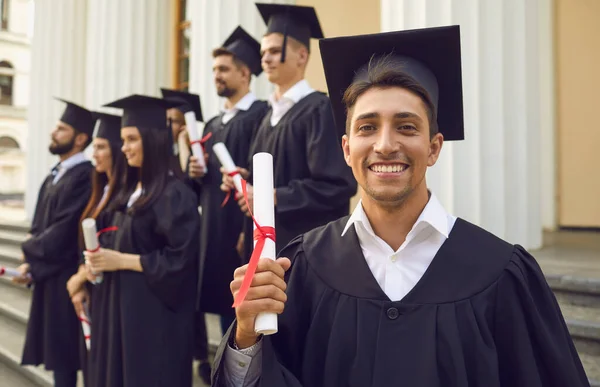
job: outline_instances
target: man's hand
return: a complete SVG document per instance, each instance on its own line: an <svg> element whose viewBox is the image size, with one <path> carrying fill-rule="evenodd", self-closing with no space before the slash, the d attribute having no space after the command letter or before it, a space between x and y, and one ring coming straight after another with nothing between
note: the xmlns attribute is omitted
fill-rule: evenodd
<svg viewBox="0 0 600 387"><path fill-rule="evenodd" d="M90 302L89 301L89 295L88 291L84 288L82 288L71 297L71 300L75 309L76 313L78 317L85 313L84 303ZM89 316L86 315L86 316L89 320Z"/></svg>
<svg viewBox="0 0 600 387"><path fill-rule="evenodd" d="M287 258L280 258L275 261L265 258L260 258L253 280L245 299L236 309L237 326L235 340L239 348L247 348L253 345L257 342L258 336L254 330L256 316L260 313L265 312L269 312L279 314L283 312L285 303L287 299L285 292L287 286L284 280L285 273L291 266L291 261ZM244 265L234 271L234 280L230 283L230 288L234 298L237 296L247 269L249 265Z"/></svg>
<svg viewBox="0 0 600 387"><path fill-rule="evenodd" d="M199 178L203 177L206 173L205 173L204 169L199 162L197 157L196 156L192 156L190 157L189 166L189 176L192 178ZM205 165L208 165L208 153L205 152L204 155Z"/></svg>
<svg viewBox="0 0 600 387"><path fill-rule="evenodd" d="M247 202L246 204L246 200L243 195L239 195L238 204L241 210L245 215L249 217L251 216L250 209L253 208L253 189L252 185L248 184L246 184L247 198Z"/></svg>
<svg viewBox="0 0 600 387"><path fill-rule="evenodd" d="M233 178L227 173L222 166L219 171L222 173L222 183L220 187L223 192L229 192L235 189ZM242 179L247 180L249 176L249 171L246 169L240 167L236 167L236 169L242 178ZM241 196L242 193L237 193L235 199L238 199L238 196Z"/></svg>
<svg viewBox="0 0 600 387"><path fill-rule="evenodd" d="M85 251L84 254L89 266L92 271L96 273L114 271L121 270L123 261L122 253L114 250L100 248L98 251L94 252Z"/></svg>
<svg viewBox="0 0 600 387"><path fill-rule="evenodd" d="M242 231L242 233L240 233L236 247L236 251L237 251L239 256L243 258L244 248L245 235Z"/></svg>
<svg viewBox="0 0 600 387"><path fill-rule="evenodd" d="M31 283L32 282L32 278L29 274L30 270L30 265L27 263L25 263L20 265L17 269L19 271L20 275L21 276L14 277L12 278L12 282L14 283L27 285Z"/></svg>

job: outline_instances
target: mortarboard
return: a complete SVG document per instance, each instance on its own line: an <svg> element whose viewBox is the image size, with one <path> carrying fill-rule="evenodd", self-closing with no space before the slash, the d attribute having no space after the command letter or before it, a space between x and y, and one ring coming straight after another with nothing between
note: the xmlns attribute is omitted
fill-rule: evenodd
<svg viewBox="0 0 600 387"><path fill-rule="evenodd" d="M129 96L104 105L106 107L110 107L123 109L123 114L121 120L121 128L130 126L143 127L165 130L169 128L167 124L167 110L173 107L177 107L178 103L159 98L142 95L134 94Z"/></svg>
<svg viewBox="0 0 600 387"><path fill-rule="evenodd" d="M92 112L93 117L98 120L98 127L96 133L96 137L101 138L108 140L110 144L114 144L117 145L122 143L120 134L121 124L121 117L116 115L108 114L100 112Z"/></svg>
<svg viewBox="0 0 600 387"><path fill-rule="evenodd" d="M281 62L285 62L285 54L288 36L292 37L300 42L310 49L310 37L320 39L324 37L315 9L313 7L288 5L284 4L275 4L257 3L256 5L264 21L267 25L267 34L274 33L281 33L284 37L281 56Z"/></svg>
<svg viewBox="0 0 600 387"><path fill-rule="evenodd" d="M260 43L249 34L240 26L238 26L223 44L222 48L226 51L232 54L237 58L245 63L253 74L257 76L262 72L260 48Z"/></svg>
<svg viewBox="0 0 600 387"><path fill-rule="evenodd" d="M181 91L161 88L163 99L175 104L175 106L171 106L178 109L184 114L190 111L193 111L196 117L196 120L202 122L203 120L199 95Z"/></svg>
<svg viewBox="0 0 600 387"><path fill-rule="evenodd" d="M464 140L464 128L461 67L460 26L449 26L364 35L324 39L320 41L320 50L333 111L338 131L345 132L346 116L346 108L342 100L343 95L352 82L367 73L366 69L373 59L388 56L389 60L396 61L402 65L403 71L425 88L433 101L437 116L438 127L445 140Z"/></svg>
<svg viewBox="0 0 600 387"><path fill-rule="evenodd" d="M56 97L54 98L60 101L66 103L66 107L60 119L60 121L71 126L76 130L87 135L91 140L95 125L95 119L90 111L76 104L61 98Z"/></svg>

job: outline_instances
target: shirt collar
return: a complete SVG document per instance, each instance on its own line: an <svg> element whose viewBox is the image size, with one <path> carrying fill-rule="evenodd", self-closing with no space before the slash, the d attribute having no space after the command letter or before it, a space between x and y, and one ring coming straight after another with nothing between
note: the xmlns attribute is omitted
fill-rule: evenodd
<svg viewBox="0 0 600 387"><path fill-rule="evenodd" d="M283 100L287 100L292 102L295 104L299 102L303 98L315 91L311 87L306 79L302 79L293 86L283 94L279 101L275 100L275 96L274 92L269 98L270 105L273 105Z"/></svg>
<svg viewBox="0 0 600 387"><path fill-rule="evenodd" d="M250 91L243 97L239 100L233 108L229 109L222 108L223 113L238 111L247 111L257 99L257 98L254 93Z"/></svg>
<svg viewBox="0 0 600 387"><path fill-rule="evenodd" d="M58 168L62 170L67 170L83 162L87 161L85 157L84 153L80 152L73 155L67 159L63 161L58 164Z"/></svg>
<svg viewBox="0 0 600 387"><path fill-rule="evenodd" d="M409 233L410 236L423 222L429 225L446 238L448 238L449 234L448 214L435 195L431 193L430 199ZM355 223L361 223L368 233L375 235L375 234L363 208L362 204L362 200L360 200L349 219L341 235L343 237L349 228Z"/></svg>

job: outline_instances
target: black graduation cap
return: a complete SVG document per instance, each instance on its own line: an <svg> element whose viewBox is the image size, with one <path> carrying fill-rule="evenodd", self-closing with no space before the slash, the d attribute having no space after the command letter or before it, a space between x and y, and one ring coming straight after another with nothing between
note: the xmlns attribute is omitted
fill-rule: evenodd
<svg viewBox="0 0 600 387"><path fill-rule="evenodd" d="M411 76L428 91L437 111L437 119L439 130L444 136L445 140L464 140L464 131L461 62L460 33L459 25L384 33L325 39L320 41L320 50L336 125L341 133L345 133L346 115L346 108L342 100L343 94L353 81L366 73L366 68L371 60L388 55L390 60L397 61L402 64L404 72Z"/></svg>
<svg viewBox="0 0 600 387"><path fill-rule="evenodd" d="M66 103L66 107L60 119L60 121L72 126L77 131L87 134L91 139L95 125L95 119L90 111L76 104L61 98L56 97L54 98L60 101Z"/></svg>
<svg viewBox="0 0 600 387"><path fill-rule="evenodd" d="M296 6L284 4L277 4L257 3L256 5L263 19L267 25L267 34L274 33L281 33L284 37L281 56L281 62L285 62L285 54L287 42L287 36L290 36L297 40L310 49L310 38L322 39L324 37L315 9L307 6Z"/></svg>
<svg viewBox="0 0 600 387"><path fill-rule="evenodd" d="M122 143L120 134L121 124L121 117L116 115L109 114L100 112L92 112L93 117L98 120L98 126L96 134L96 137L101 138L108 140L110 144L114 144L117 145Z"/></svg>
<svg viewBox="0 0 600 387"><path fill-rule="evenodd" d="M184 114L191 111L195 112L196 120L202 122L203 120L199 95L181 91L161 88L162 95L164 99L175 104L175 106L171 106L178 109Z"/></svg>
<svg viewBox="0 0 600 387"><path fill-rule="evenodd" d="M123 114L121 120L121 127L127 127L131 126L152 128L165 130L169 128L167 124L167 109L179 106L177 102L170 101L163 99L142 95L134 94L110 103L103 106L123 109Z"/></svg>
<svg viewBox="0 0 600 387"><path fill-rule="evenodd" d="M262 72L260 48L260 43L249 34L240 26L238 26L223 44L223 49L232 54L237 58L245 63L253 74L257 76Z"/></svg>

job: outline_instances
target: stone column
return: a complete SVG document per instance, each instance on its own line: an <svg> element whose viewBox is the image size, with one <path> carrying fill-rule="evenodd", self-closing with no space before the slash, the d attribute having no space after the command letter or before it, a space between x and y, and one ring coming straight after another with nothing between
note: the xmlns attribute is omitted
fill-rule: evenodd
<svg viewBox="0 0 600 387"><path fill-rule="evenodd" d="M34 210L38 192L41 183L57 159L48 152L49 136L64 107L62 103L54 100L54 95L85 105L86 21L87 0L36 0L35 5L34 34L32 42L30 101L28 113L27 166L27 176L25 200L27 216L30 220Z"/></svg>
<svg viewBox="0 0 600 387"><path fill-rule="evenodd" d="M519 243L530 249L542 247L542 204L547 193L540 189L541 161L554 149L541 149L542 137L552 130L546 120L542 129L540 117L541 109L551 110L547 100L542 99L541 89L546 80L540 77L540 49L549 45L551 34L540 27L538 8L543 7L546 0L535 0L524 2L517 0L381 0L382 30L387 31L460 24L461 30L464 106L466 141L445 144L440 161L427 173L428 184L449 211L481 226L513 243Z"/></svg>

